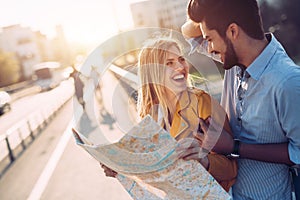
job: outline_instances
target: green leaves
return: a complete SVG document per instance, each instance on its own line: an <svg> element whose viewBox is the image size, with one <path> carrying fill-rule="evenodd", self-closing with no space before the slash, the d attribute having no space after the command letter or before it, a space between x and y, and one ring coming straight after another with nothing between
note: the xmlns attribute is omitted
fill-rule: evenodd
<svg viewBox="0 0 300 200"><path fill-rule="evenodd" d="M21 69L19 64L14 54L12 53L10 53L4 52L0 50L0 87L2 87L18 82L20 78L21 74Z"/></svg>

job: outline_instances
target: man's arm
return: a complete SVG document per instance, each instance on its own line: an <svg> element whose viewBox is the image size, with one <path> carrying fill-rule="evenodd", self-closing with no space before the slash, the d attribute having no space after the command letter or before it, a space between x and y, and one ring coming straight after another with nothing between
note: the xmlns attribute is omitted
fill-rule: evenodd
<svg viewBox="0 0 300 200"><path fill-rule="evenodd" d="M239 151L240 158L244 158L256 160L266 162L281 163L289 165L294 165L294 163L290 160L289 156L288 147L288 143L268 144L249 144L240 142ZM223 129L218 140L216 144L212 150L217 153L225 155L229 155L233 152L234 146L234 140L228 136L227 130ZM202 120L200 121L201 127L205 135L212 134L218 135L214 131L219 131L220 129L213 127L217 125L212 121L214 121L212 118L210 126Z"/></svg>
<svg viewBox="0 0 300 200"><path fill-rule="evenodd" d="M294 165L294 163L290 160L288 150L288 143L272 144L251 144L241 143L240 146L239 153L241 158L244 158L256 160L260 161L277 163L281 163L289 165Z"/></svg>

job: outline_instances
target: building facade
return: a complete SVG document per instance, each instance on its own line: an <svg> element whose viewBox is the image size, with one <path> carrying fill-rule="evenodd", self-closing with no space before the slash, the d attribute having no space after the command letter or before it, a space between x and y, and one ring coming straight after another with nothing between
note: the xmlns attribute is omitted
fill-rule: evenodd
<svg viewBox="0 0 300 200"><path fill-rule="evenodd" d="M67 43L63 35L62 29L60 28L56 38L49 40L45 35L38 31L33 31L28 27L23 27L18 24L13 26L2 27L2 32L0 32L0 49L4 52L9 52L14 54L20 65L20 76L22 80L27 80L31 79L33 72L32 66L41 62L48 61L60 61L61 55L56 48L59 48L62 52L62 46L64 46L64 54L70 50L67 47ZM63 63L67 59L66 56L63 56Z"/></svg>
<svg viewBox="0 0 300 200"><path fill-rule="evenodd" d="M186 20L186 14L187 0L148 0L134 3L130 5L133 21L135 27L156 27L167 28L179 31L182 25Z"/></svg>

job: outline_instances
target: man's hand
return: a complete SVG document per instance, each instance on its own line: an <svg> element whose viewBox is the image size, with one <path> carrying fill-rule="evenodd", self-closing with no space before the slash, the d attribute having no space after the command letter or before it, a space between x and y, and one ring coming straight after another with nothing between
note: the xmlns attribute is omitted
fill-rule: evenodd
<svg viewBox="0 0 300 200"><path fill-rule="evenodd" d="M230 154L232 152L234 143L233 138L230 133L227 132L224 128L224 127L217 123L214 119L210 118L208 118L210 119L205 121L201 119L200 120L199 122L203 133L195 132L195 137L202 142L201 146L205 149L221 154L226 155Z"/></svg>
<svg viewBox="0 0 300 200"><path fill-rule="evenodd" d="M100 165L104 170L104 172L107 177L111 177L115 178L116 177L118 173L115 171L111 169L104 165L105 164L100 163Z"/></svg>
<svg viewBox="0 0 300 200"><path fill-rule="evenodd" d="M202 33L200 27L198 23L192 21L192 20L189 19L182 25L181 30L181 31L184 37L189 38L193 38L197 37L202 36Z"/></svg>

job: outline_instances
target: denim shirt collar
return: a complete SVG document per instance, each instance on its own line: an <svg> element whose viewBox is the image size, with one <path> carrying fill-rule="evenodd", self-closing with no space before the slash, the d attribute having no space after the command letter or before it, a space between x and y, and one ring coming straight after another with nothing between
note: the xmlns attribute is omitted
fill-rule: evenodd
<svg viewBox="0 0 300 200"><path fill-rule="evenodd" d="M260 78L270 62L278 47L278 42L277 40L272 33L268 33L265 35L269 42L269 43L258 57L248 66L246 70L251 77L256 80L260 80L258 79Z"/></svg>

